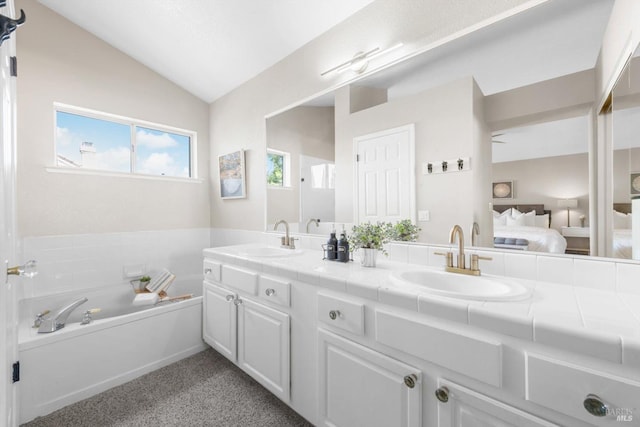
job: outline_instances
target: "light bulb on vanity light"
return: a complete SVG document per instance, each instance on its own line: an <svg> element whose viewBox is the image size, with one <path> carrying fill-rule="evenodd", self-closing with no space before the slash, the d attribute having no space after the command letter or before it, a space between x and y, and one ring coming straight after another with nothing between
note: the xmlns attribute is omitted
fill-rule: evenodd
<svg viewBox="0 0 640 427"><path fill-rule="evenodd" d="M403 42L382 50L378 47L365 52L358 52L349 60L330 69L320 74L321 77L334 72L338 74L348 70L350 70L358 74L364 73L370 61L378 57L386 54L403 46Z"/></svg>

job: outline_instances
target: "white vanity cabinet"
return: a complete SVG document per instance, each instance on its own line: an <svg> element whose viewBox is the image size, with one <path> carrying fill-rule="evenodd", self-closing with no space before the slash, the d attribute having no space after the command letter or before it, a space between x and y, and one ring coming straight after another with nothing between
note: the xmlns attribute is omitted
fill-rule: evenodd
<svg viewBox="0 0 640 427"><path fill-rule="evenodd" d="M338 334L346 333L354 337L365 337L365 305L362 301L324 292L318 292L318 337L319 343L318 368L319 425L336 427L377 426L417 427L422 426L422 373L420 369L388 356Z"/></svg>
<svg viewBox="0 0 640 427"><path fill-rule="evenodd" d="M422 425L421 409L422 395L422 375L420 370L349 340L322 329L319 329L319 420L318 425L336 427L373 427L377 426L418 427Z"/></svg>
<svg viewBox="0 0 640 427"><path fill-rule="evenodd" d="M558 423L554 424L480 393L446 380L440 380L435 394L438 400L438 427L559 427Z"/></svg>
<svg viewBox="0 0 640 427"><path fill-rule="evenodd" d="M221 283L215 283L205 274L203 306L203 340L232 361L282 400L289 401L290 397L290 318L289 314L258 302L257 294L261 277L257 273L233 267L222 266ZM272 287L265 287L265 300L273 296L277 304L285 290L283 282L276 281L282 286L277 290ZM274 279L268 278L265 282L273 285Z"/></svg>

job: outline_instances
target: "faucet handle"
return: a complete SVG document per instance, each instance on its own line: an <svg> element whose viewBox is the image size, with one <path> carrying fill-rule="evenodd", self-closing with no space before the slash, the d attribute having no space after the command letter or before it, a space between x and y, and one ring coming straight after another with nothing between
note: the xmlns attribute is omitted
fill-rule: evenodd
<svg viewBox="0 0 640 427"><path fill-rule="evenodd" d="M300 239L298 238L290 237L289 240L289 248L291 249L295 249L295 241Z"/></svg>
<svg viewBox="0 0 640 427"><path fill-rule="evenodd" d="M479 271L479 260L491 260L494 258L490 257L480 256L476 254L472 254L471 257L471 270L474 271Z"/></svg>
<svg viewBox="0 0 640 427"><path fill-rule="evenodd" d="M432 252L436 255L445 256L446 258L446 266L449 267L453 267L453 253L449 251L450 252L443 253L445 252Z"/></svg>
<svg viewBox="0 0 640 427"><path fill-rule="evenodd" d="M46 316L51 312L48 309L36 314L33 326L31 327L35 328L39 328L43 321L45 317Z"/></svg>

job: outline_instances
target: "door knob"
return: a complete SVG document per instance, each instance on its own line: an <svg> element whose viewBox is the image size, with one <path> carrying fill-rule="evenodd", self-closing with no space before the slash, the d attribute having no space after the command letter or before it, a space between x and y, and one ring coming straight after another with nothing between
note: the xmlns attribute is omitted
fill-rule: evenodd
<svg viewBox="0 0 640 427"><path fill-rule="evenodd" d="M7 267L6 272L7 275L16 275L31 278L37 275L37 260L31 260L22 265L11 267Z"/></svg>

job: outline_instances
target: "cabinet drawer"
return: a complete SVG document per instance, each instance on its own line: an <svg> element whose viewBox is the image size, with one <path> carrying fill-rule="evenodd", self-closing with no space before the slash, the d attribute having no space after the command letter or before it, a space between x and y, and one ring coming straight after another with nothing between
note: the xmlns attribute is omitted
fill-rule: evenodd
<svg viewBox="0 0 640 427"><path fill-rule="evenodd" d="M221 278L221 264L217 262L210 260L205 259L203 265L203 271L204 279L212 281L220 282Z"/></svg>
<svg viewBox="0 0 640 427"><path fill-rule="evenodd" d="M252 271L226 265L222 266L221 282L225 285L252 295L256 295L258 282L258 274Z"/></svg>
<svg viewBox="0 0 640 427"><path fill-rule="evenodd" d="M290 305L290 282L272 277L260 275L258 289L258 295L260 299L284 306L289 307Z"/></svg>
<svg viewBox="0 0 640 427"><path fill-rule="evenodd" d="M620 425L625 424L636 425L640 407L640 382L619 377L569 363L533 354L527 354L526 358L527 368L527 382L526 399L533 402L584 421L598 425ZM605 416L600 417L590 414L585 408L585 400L588 395L595 395L608 405ZM618 421L631 421L635 423L618 423Z"/></svg>
<svg viewBox="0 0 640 427"><path fill-rule="evenodd" d="M359 335L364 335L364 305L361 303L325 294L318 293L318 319L325 324Z"/></svg>
<svg viewBox="0 0 640 427"><path fill-rule="evenodd" d="M418 321L405 318L392 313L376 309L375 315L376 323L375 339L379 342L423 359L497 387L501 387L502 379L502 347L501 343L470 336Z"/></svg>

